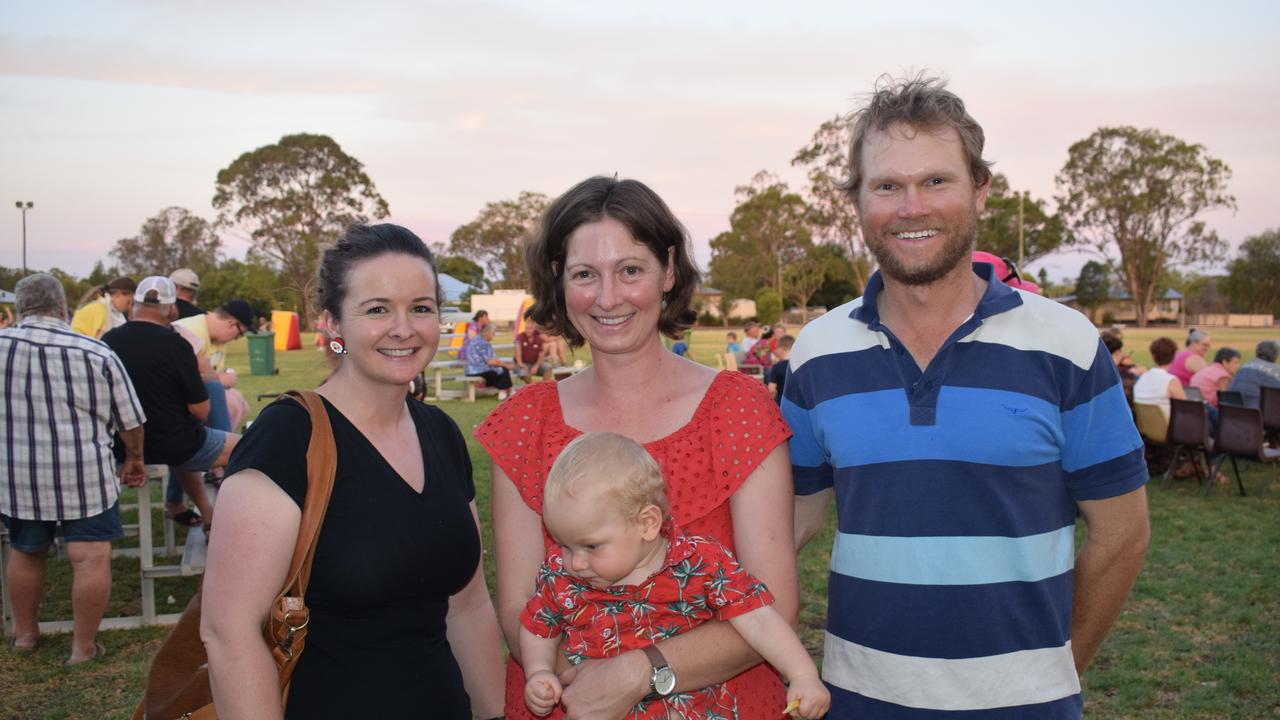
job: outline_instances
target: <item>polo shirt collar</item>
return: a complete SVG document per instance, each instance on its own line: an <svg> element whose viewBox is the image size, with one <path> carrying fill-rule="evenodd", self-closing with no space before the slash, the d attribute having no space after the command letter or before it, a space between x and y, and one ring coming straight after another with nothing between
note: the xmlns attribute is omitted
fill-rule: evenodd
<svg viewBox="0 0 1280 720"><path fill-rule="evenodd" d="M1003 282L995 275L994 268L990 263L972 262L972 268L974 273L987 282L987 287L975 310L974 316L980 320L1005 312L1021 305L1023 300L1017 291ZM850 318L864 323L873 329L880 325L880 317L876 303L885 283L880 270L876 270L868 281L861 303L851 311Z"/></svg>
<svg viewBox="0 0 1280 720"><path fill-rule="evenodd" d="M67 330L71 329L69 323L64 319L53 316L34 315L24 317L18 322L17 327L41 327Z"/></svg>

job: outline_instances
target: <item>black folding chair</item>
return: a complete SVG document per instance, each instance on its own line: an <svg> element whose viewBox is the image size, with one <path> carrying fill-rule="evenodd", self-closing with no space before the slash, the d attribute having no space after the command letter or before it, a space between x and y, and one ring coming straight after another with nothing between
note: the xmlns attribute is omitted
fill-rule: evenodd
<svg viewBox="0 0 1280 720"><path fill-rule="evenodd" d="M1207 470L1210 466L1209 455L1214 445L1210 437L1207 413L1203 402L1170 398L1170 419L1165 443L1174 447L1173 459L1163 480L1163 486L1167 486L1171 483L1174 472L1184 452L1196 468L1197 478L1204 478L1207 473L1210 481L1214 475ZM1205 462L1202 467L1196 454L1199 450Z"/></svg>
<svg viewBox="0 0 1280 720"><path fill-rule="evenodd" d="M1260 408L1264 430L1267 438L1271 445L1275 447L1280 447L1280 388L1264 386L1260 388Z"/></svg>
<svg viewBox="0 0 1280 720"><path fill-rule="evenodd" d="M1220 390L1217 395L1219 406L1226 404L1240 406L1245 406L1244 398L1242 393L1238 391Z"/></svg>
<svg viewBox="0 0 1280 720"><path fill-rule="evenodd" d="M1204 399L1203 395L1199 388L1191 386L1185 386L1184 390L1187 399L1203 403Z"/></svg>
<svg viewBox="0 0 1280 720"><path fill-rule="evenodd" d="M1212 478L1229 457L1241 496L1246 495L1236 458L1241 458L1271 465L1280 471L1280 449L1268 448L1263 441L1263 424L1261 410L1254 408L1226 405L1219 408L1219 417L1215 449L1224 455L1218 460L1217 468L1210 468L1211 478L1204 483L1204 495L1207 495L1212 485ZM1265 496L1272 481L1268 478L1261 494Z"/></svg>

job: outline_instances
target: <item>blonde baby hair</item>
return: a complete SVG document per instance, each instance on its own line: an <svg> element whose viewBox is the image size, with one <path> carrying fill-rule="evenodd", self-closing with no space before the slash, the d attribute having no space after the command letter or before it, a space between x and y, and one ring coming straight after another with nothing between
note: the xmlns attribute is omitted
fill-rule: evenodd
<svg viewBox="0 0 1280 720"><path fill-rule="evenodd" d="M651 455L638 443L620 434L609 432L590 432L582 435L567 445L553 464L544 488L544 501L558 495L573 497L583 489L592 488L601 490L625 519L635 518L646 505L654 505L661 509L664 520L668 517L669 510L661 468Z"/></svg>

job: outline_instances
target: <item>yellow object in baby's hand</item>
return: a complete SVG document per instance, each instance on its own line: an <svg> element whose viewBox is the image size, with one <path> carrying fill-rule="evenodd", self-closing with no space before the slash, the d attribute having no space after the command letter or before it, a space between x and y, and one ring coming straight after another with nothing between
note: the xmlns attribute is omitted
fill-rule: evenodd
<svg viewBox="0 0 1280 720"><path fill-rule="evenodd" d="M795 699L790 701L783 711L782 715L791 715L799 708L800 704L800 699Z"/></svg>

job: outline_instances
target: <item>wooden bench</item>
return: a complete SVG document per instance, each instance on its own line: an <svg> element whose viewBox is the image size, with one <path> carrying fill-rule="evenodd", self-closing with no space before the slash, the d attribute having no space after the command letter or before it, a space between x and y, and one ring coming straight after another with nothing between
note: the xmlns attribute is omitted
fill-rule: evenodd
<svg viewBox="0 0 1280 720"><path fill-rule="evenodd" d="M112 557L136 557L140 559L141 615L103 618L100 629L127 629L157 624L174 624L181 613L158 614L156 608L154 579L161 577L186 576L202 574L204 566L205 535L199 527L189 528L186 546L179 564L156 565L157 551L153 544L153 509L151 499L151 483L159 483L162 489L168 478L169 468L164 465L146 465L148 482L139 488L121 488L121 510L136 507L138 512L138 523L125 526L127 536L136 534L140 545L136 548L114 548ZM13 622L8 588L4 581L8 547L8 535L0 528L0 597L3 601L2 622L6 636L13 633ZM39 626L41 634L65 633L74 631L73 620L40 621ZM176 556L173 522L163 519L163 556ZM135 492L136 504L124 503L126 496L131 491ZM216 496L216 488L207 487L211 504Z"/></svg>

